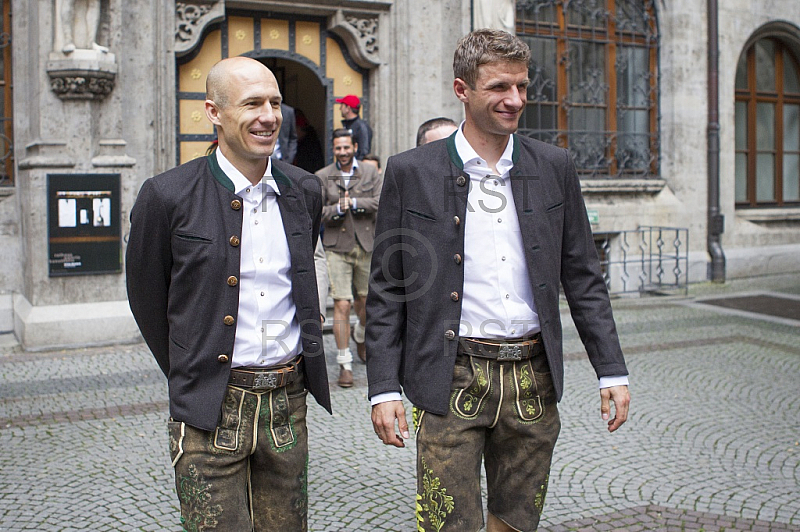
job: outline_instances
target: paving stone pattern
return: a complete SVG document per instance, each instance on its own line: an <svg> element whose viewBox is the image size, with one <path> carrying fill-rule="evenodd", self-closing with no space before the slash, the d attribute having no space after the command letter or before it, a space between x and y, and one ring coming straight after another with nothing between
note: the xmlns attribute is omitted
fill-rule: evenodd
<svg viewBox="0 0 800 532"><path fill-rule="evenodd" d="M800 327L719 313L712 307L694 304L691 298L615 302L615 313L631 373L633 410L626 426L609 436L600 417L596 380L573 327L565 326L566 392L560 407L563 427L554 458L550 486L540 531L652 530L759 531L800 531ZM179 531L178 514L167 450L165 382L144 344L27 354L11 347L0 354L0 531ZM310 529L316 531L414 531L414 441L402 450L382 446L370 426L364 364L354 363L355 386L348 390L337 389L333 337L327 333L325 340L332 385L333 417L314 404L309 404L310 464ZM800 278L783 282L782 291L800 294Z"/></svg>

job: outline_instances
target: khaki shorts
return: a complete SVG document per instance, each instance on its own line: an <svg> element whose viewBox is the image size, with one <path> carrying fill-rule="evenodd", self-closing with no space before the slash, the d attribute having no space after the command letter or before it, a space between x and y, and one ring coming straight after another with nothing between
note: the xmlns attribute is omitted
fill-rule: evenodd
<svg viewBox="0 0 800 532"><path fill-rule="evenodd" d="M365 250L357 243L350 252L345 253L326 251L327 258L331 295L334 300L346 300L353 301L353 290L358 297L366 297L368 292L369 276L372 253Z"/></svg>

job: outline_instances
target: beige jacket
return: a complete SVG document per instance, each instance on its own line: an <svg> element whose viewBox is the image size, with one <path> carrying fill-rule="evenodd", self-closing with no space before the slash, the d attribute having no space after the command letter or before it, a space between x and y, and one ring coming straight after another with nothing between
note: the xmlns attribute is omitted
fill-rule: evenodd
<svg viewBox="0 0 800 532"><path fill-rule="evenodd" d="M357 242L366 252L371 252L373 248L376 215L383 182L382 177L372 165L362 164L356 167L346 187L336 162L315 172L322 182L323 209L322 214L322 222L324 226L323 244L326 250L344 253L351 251ZM338 201L346 189L350 197L356 200L355 208L340 214L338 210Z"/></svg>

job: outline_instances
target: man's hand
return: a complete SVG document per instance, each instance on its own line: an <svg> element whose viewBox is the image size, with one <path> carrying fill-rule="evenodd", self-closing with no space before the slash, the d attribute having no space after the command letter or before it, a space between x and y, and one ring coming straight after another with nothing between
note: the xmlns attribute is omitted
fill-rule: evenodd
<svg viewBox="0 0 800 532"><path fill-rule="evenodd" d="M389 401L374 405L372 408L372 419L374 430L383 443L387 445L393 445L397 447L406 447L403 440L409 438L408 425L406 419L405 410L402 401ZM400 435L396 434L395 429L395 420L397 420Z"/></svg>
<svg viewBox="0 0 800 532"><path fill-rule="evenodd" d="M343 196L340 197L339 207L342 212L346 211L352 207L352 200L349 195L349 191L345 191Z"/></svg>
<svg viewBox="0 0 800 532"><path fill-rule="evenodd" d="M600 390L601 400L601 414L603 419L608 421L608 428L609 432L613 432L619 428L627 419L630 400L630 395L628 390L628 386L616 386L608 388L604 388ZM610 402L614 402L615 412L615 417L609 420L610 414ZM374 410L373 412L373 420L374 418Z"/></svg>

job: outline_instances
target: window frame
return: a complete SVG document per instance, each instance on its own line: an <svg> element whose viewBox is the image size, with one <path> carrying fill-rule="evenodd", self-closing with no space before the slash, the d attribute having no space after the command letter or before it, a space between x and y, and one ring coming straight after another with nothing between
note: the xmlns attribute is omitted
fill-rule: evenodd
<svg viewBox="0 0 800 532"><path fill-rule="evenodd" d="M734 86L735 97L734 104L743 103L747 106L746 116L747 120L746 149L734 148L735 157L740 154L745 154L747 158L746 171L746 201L735 201L735 208L776 208L800 206L800 200L783 201L784 177L783 166L785 149L784 144L784 108L786 104L800 106L800 94L793 95L784 93L784 58L788 56L794 60L795 70L800 76L800 61L791 46L779 37L767 35L749 42L744 52L747 83L747 89L740 89ZM773 153L775 158L774 165L774 200L757 200L757 156L759 152L757 133L758 114L757 109L759 103L774 104L774 116ZM756 59L756 47L758 42L769 41L774 45L775 75L775 91L759 90L757 86ZM739 75L740 60L737 64L735 80ZM799 149L794 153L800 153Z"/></svg>
<svg viewBox="0 0 800 532"><path fill-rule="evenodd" d="M647 14L647 28L636 32L617 27L616 17L618 0L603 0L605 25L590 25L568 24L565 14L565 4L576 4L576 1L554 0L538 2L540 6L549 9L555 8L555 22L532 20L524 18L524 9L533 7L531 0L517 0L517 6L516 34L523 38L555 39L556 52L555 101L538 101L529 97L526 103L526 113L538 106L556 107L556 130L520 128L520 134L536 137L541 132L553 132L552 143L566 148L570 147L570 137L576 137L569 125L569 114L572 109L590 108L599 109L604 108L605 130L585 132L590 135L602 135L606 146L603 158L604 165L582 166L576 158L576 150L572 150L577 172L583 178L610 178L614 179L647 178L658 178L660 172L659 113L659 39L655 2L651 0L642 0ZM604 53L604 64L603 81L606 91L605 103L576 103L570 101L569 73L570 65L570 42L582 42L601 45ZM642 48L647 51L648 67L647 79L648 99L646 108L636 105L618 101L617 77L621 71L617 64L619 48L628 46ZM624 135L629 132L619 132L620 109L633 111L647 110L649 125L647 131L649 164L636 168L621 168L617 158L620 134ZM535 77L532 70L531 79Z"/></svg>

